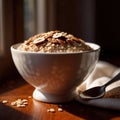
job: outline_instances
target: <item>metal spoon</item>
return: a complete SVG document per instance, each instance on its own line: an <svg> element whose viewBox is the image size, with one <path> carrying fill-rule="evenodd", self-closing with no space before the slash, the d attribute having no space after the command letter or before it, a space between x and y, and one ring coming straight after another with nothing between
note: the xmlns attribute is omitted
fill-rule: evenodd
<svg viewBox="0 0 120 120"><path fill-rule="evenodd" d="M105 94L105 89L108 85L112 84L112 83L117 81L120 80L120 73L117 74L117 75L105 84L101 86L94 87L84 91L81 93L80 92L80 97L83 99L90 100L91 99L95 99L103 97Z"/></svg>

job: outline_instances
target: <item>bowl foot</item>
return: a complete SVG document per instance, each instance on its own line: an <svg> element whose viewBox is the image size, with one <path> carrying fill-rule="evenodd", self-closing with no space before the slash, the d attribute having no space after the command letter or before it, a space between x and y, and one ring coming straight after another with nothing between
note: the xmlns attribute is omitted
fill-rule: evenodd
<svg viewBox="0 0 120 120"><path fill-rule="evenodd" d="M49 103L59 103L66 102L70 101L74 99L74 95L73 94L69 94L65 95L67 94L63 95L58 95L46 93L44 93L36 89L35 89L33 93L33 98L36 100Z"/></svg>

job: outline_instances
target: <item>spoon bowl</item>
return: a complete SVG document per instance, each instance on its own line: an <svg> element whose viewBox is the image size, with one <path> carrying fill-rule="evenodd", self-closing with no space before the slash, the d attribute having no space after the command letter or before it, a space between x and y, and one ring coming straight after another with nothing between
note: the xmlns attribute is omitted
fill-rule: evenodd
<svg viewBox="0 0 120 120"><path fill-rule="evenodd" d="M117 75L105 84L103 86L99 86L91 88L82 92L81 94L80 92L80 97L83 99L90 100L91 99L95 99L103 97L105 94L105 89L108 85L112 84L112 83L117 81L120 80L120 73L117 74Z"/></svg>

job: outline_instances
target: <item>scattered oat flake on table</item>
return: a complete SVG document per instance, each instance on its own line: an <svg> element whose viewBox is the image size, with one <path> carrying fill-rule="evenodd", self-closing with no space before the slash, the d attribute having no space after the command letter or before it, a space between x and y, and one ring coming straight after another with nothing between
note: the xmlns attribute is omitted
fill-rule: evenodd
<svg viewBox="0 0 120 120"><path fill-rule="evenodd" d="M26 105L22 104L18 104L17 107L26 107Z"/></svg>
<svg viewBox="0 0 120 120"><path fill-rule="evenodd" d="M27 104L28 106L28 100L26 99L18 99L12 102L11 103L12 106L21 107L26 107Z"/></svg>
<svg viewBox="0 0 120 120"><path fill-rule="evenodd" d="M58 108L58 111L61 112L64 110L62 108Z"/></svg>
<svg viewBox="0 0 120 120"><path fill-rule="evenodd" d="M29 101L27 99L23 99L22 101L23 103Z"/></svg>
<svg viewBox="0 0 120 120"><path fill-rule="evenodd" d="M3 100L2 103L5 104L9 102L7 100Z"/></svg>
<svg viewBox="0 0 120 120"><path fill-rule="evenodd" d="M32 96L28 96L29 99L33 97Z"/></svg>
<svg viewBox="0 0 120 120"><path fill-rule="evenodd" d="M49 108L51 109L47 109L47 112L50 112L54 113L55 111L55 109L53 108Z"/></svg>
<svg viewBox="0 0 120 120"><path fill-rule="evenodd" d="M16 106L16 102L11 102L12 107L13 106Z"/></svg>

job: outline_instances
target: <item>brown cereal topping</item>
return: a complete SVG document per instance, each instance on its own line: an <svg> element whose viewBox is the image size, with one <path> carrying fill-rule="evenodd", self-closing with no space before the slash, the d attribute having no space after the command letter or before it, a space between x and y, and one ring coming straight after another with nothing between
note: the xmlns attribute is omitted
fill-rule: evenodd
<svg viewBox="0 0 120 120"><path fill-rule="evenodd" d="M49 53L56 52L54 53L63 52L76 52L87 51L92 50L92 48L86 44L83 40L65 32L60 32L62 31L54 30L56 31L52 31L45 33L41 33L34 36L30 38L23 43L18 47L18 49L23 51L40 52L45 52Z"/></svg>

